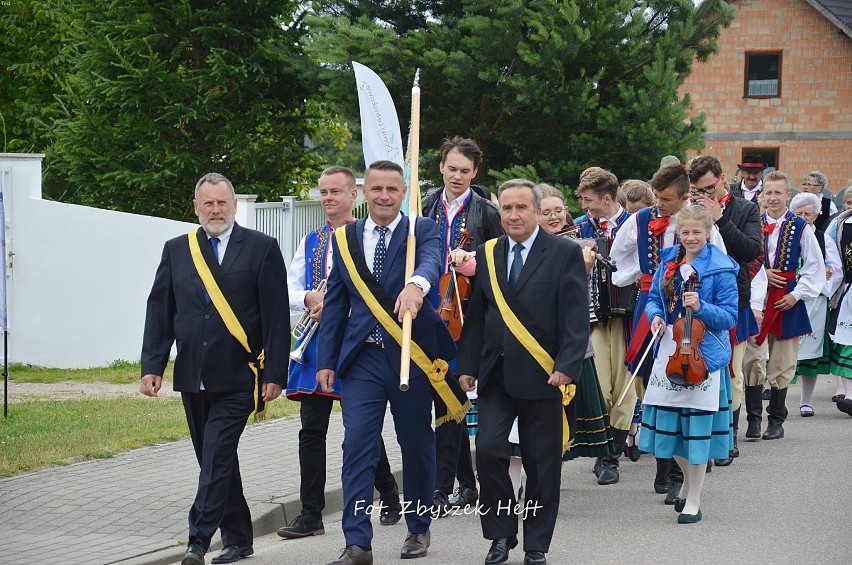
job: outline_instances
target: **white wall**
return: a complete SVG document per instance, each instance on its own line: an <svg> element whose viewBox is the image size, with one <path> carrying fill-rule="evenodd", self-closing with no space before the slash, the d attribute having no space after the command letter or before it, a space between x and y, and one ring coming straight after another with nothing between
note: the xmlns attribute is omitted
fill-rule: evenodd
<svg viewBox="0 0 852 565"><path fill-rule="evenodd" d="M185 233L198 226L193 224L49 201L41 199L41 155L0 154L0 175L4 175L4 196L6 207L8 265L9 361L65 368L103 366L117 359L137 361L140 357L146 300L166 240ZM187 200L192 198L192 187L187 189Z"/></svg>

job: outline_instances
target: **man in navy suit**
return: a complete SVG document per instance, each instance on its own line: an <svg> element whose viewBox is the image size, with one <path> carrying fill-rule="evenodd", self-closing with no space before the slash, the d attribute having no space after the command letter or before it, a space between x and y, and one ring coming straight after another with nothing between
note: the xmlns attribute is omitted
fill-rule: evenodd
<svg viewBox="0 0 852 565"><path fill-rule="evenodd" d="M380 436L388 401L390 405L403 460L404 513L409 531L401 551L402 559L424 557L430 542L429 530L435 478L435 440L432 428L432 394L430 381L417 365L412 364L408 392L400 391L401 350L395 339L377 320L342 256L339 236L335 236L333 252L335 264L328 281L319 333L317 380L324 391L331 392L336 378L340 378L344 429L342 482L344 498L343 527L347 546L334 565L367 565L373 562L371 543L372 535L371 512L375 471L380 452ZM424 297L437 282L441 271L441 240L436 224L430 219L416 218L416 259L413 277L404 280L409 219L399 213L406 190L402 169L391 161L376 161L366 171L363 190L369 211L368 217L346 227L346 251L359 266L354 277L374 286L369 295L384 299L385 306L400 322L407 309L414 315L413 330L416 342L425 351L446 360L455 356L455 346L443 322Z"/></svg>
<svg viewBox="0 0 852 565"><path fill-rule="evenodd" d="M204 174L195 187L194 208L203 232L189 234L205 247L201 255L208 254L208 265L232 308L242 312L242 324L252 346L265 353L265 368L258 380L248 363L254 360L227 328L200 277L191 255L189 238L185 235L166 242L148 301L141 360L142 368L141 392L148 396L157 396L172 346L176 342L177 354L174 366L174 390L181 392L190 433L200 467L198 490L189 515L189 543L182 565L202 565L213 534L220 529L224 548L212 563L230 563L252 554L253 535L249 508L244 498L237 454L239 438L251 413L257 408L260 398L267 403L278 397L286 383L289 357L289 311L285 264L276 239L235 224L236 199L232 183L219 173Z"/></svg>

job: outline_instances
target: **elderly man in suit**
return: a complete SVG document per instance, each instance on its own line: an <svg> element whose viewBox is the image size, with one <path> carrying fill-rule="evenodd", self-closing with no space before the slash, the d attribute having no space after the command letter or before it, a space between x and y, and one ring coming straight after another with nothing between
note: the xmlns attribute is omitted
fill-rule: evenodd
<svg viewBox="0 0 852 565"><path fill-rule="evenodd" d="M198 230L166 242L148 301L143 342L141 392L148 396L157 396L173 342L178 347L174 368L174 389L181 392L190 433L200 467L198 490L189 514L189 543L182 565L201 565L215 531L220 529L224 548L212 563L230 563L252 554L253 535L249 508L244 498L237 454L238 442L249 416L280 395L286 382L289 347L289 318L285 263L275 239L235 224L236 199L232 183L219 173L208 173L199 180L195 189L194 209L201 225ZM232 317L243 332L242 343L234 325L225 326ZM229 317L225 302L234 315Z"/></svg>
<svg viewBox="0 0 852 565"><path fill-rule="evenodd" d="M458 370L463 390L471 390L478 381L479 430L476 443L480 485L481 523L484 537L493 541L485 559L486 565L500 564L508 560L509 550L517 546L518 514L523 515L525 564L536 565L545 563L555 524L559 505L563 443L563 387L578 379L589 338L588 289L582 251L576 243L545 232L539 228L541 194L531 181L516 178L501 185L498 196L502 223L507 235L480 246L477 251L477 276L459 346ZM527 477L524 508L517 509L514 491L507 471L510 456L509 433L517 416L521 451Z"/></svg>
<svg viewBox="0 0 852 565"><path fill-rule="evenodd" d="M441 267L440 235L432 219L416 218L416 258L413 276L405 281L406 243L410 220L399 212L406 190L402 168L390 161L378 161L370 165L365 175L363 191L370 212L367 217L334 232L333 249L336 264L329 277L318 341L317 381L324 392L332 392L336 378L340 379L344 429L342 481L344 498L343 529L347 546L334 565L367 565L372 563L372 528L370 519L375 471L381 450L380 436L388 402L390 403L403 461L404 514L409 531L400 553L402 559L425 557L430 541L430 527L435 475L435 437L432 428L432 384L418 364L411 364L410 390L400 391L401 348L397 340L401 332L398 324L407 309L414 315L414 341L430 359L455 357L455 344L440 317L424 297L439 278Z"/></svg>

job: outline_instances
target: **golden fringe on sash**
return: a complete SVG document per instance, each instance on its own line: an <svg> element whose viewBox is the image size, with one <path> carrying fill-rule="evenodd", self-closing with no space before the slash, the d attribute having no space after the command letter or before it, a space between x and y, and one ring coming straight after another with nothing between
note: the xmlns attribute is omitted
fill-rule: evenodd
<svg viewBox="0 0 852 565"><path fill-rule="evenodd" d="M449 421L461 422L465 417L467 410L471 407L471 403L468 399L462 404L452 392L446 381L446 374L449 367L447 361L440 359L430 360L418 344L412 340L411 345L411 359L427 376L433 388L445 405L447 409L446 415L435 420L435 427ZM402 341L402 330L398 323L393 319L381 305L369 289L365 281L360 277L347 244L345 229L339 229L334 232L343 261L356 288L372 313L383 327L395 340L401 347Z"/></svg>
<svg viewBox="0 0 852 565"><path fill-rule="evenodd" d="M197 238L197 230L193 230L188 236L190 251L194 265L209 295L211 300L224 322L229 332L243 347L248 353L252 353L248 343L248 338L246 333L223 294L203 257ZM260 388L260 371L264 370L265 353L262 349L256 361L249 361L248 365L254 375L254 401L255 405L254 418L256 422L266 420L266 403L261 403ZM258 410L260 403L262 407Z"/></svg>
<svg viewBox="0 0 852 565"><path fill-rule="evenodd" d="M522 323L508 305L498 283L494 258L494 250L499 239L492 239L485 242L485 258L490 282L495 299L504 322L513 335L538 363L548 376L552 374L555 362L548 352L543 348ZM562 406L568 406L576 394L576 385L572 384L559 386L562 393ZM567 416L563 409L563 420L562 424L563 436L563 455L570 447L570 431Z"/></svg>

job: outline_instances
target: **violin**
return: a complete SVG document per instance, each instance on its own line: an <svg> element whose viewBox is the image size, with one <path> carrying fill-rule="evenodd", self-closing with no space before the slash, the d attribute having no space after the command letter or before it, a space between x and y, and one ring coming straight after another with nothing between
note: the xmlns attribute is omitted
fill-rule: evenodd
<svg viewBox="0 0 852 565"><path fill-rule="evenodd" d="M704 339L706 332L705 324L699 319L693 317L692 307L685 307L685 314L673 324L673 339L677 345L676 349L669 358L666 368L667 377L672 383L681 386L695 386L705 381L709 375L706 362L700 351L700 344ZM694 292L701 286L694 272L684 284L683 292Z"/></svg>
<svg viewBox="0 0 852 565"><path fill-rule="evenodd" d="M454 341L459 340L464 322L462 310L463 304L468 300L472 287L470 280L467 276L456 274L451 263L449 271L439 279L439 294L441 302L437 310L441 318L445 323ZM470 238L470 230L465 230L460 234L458 243L455 249L464 249Z"/></svg>

